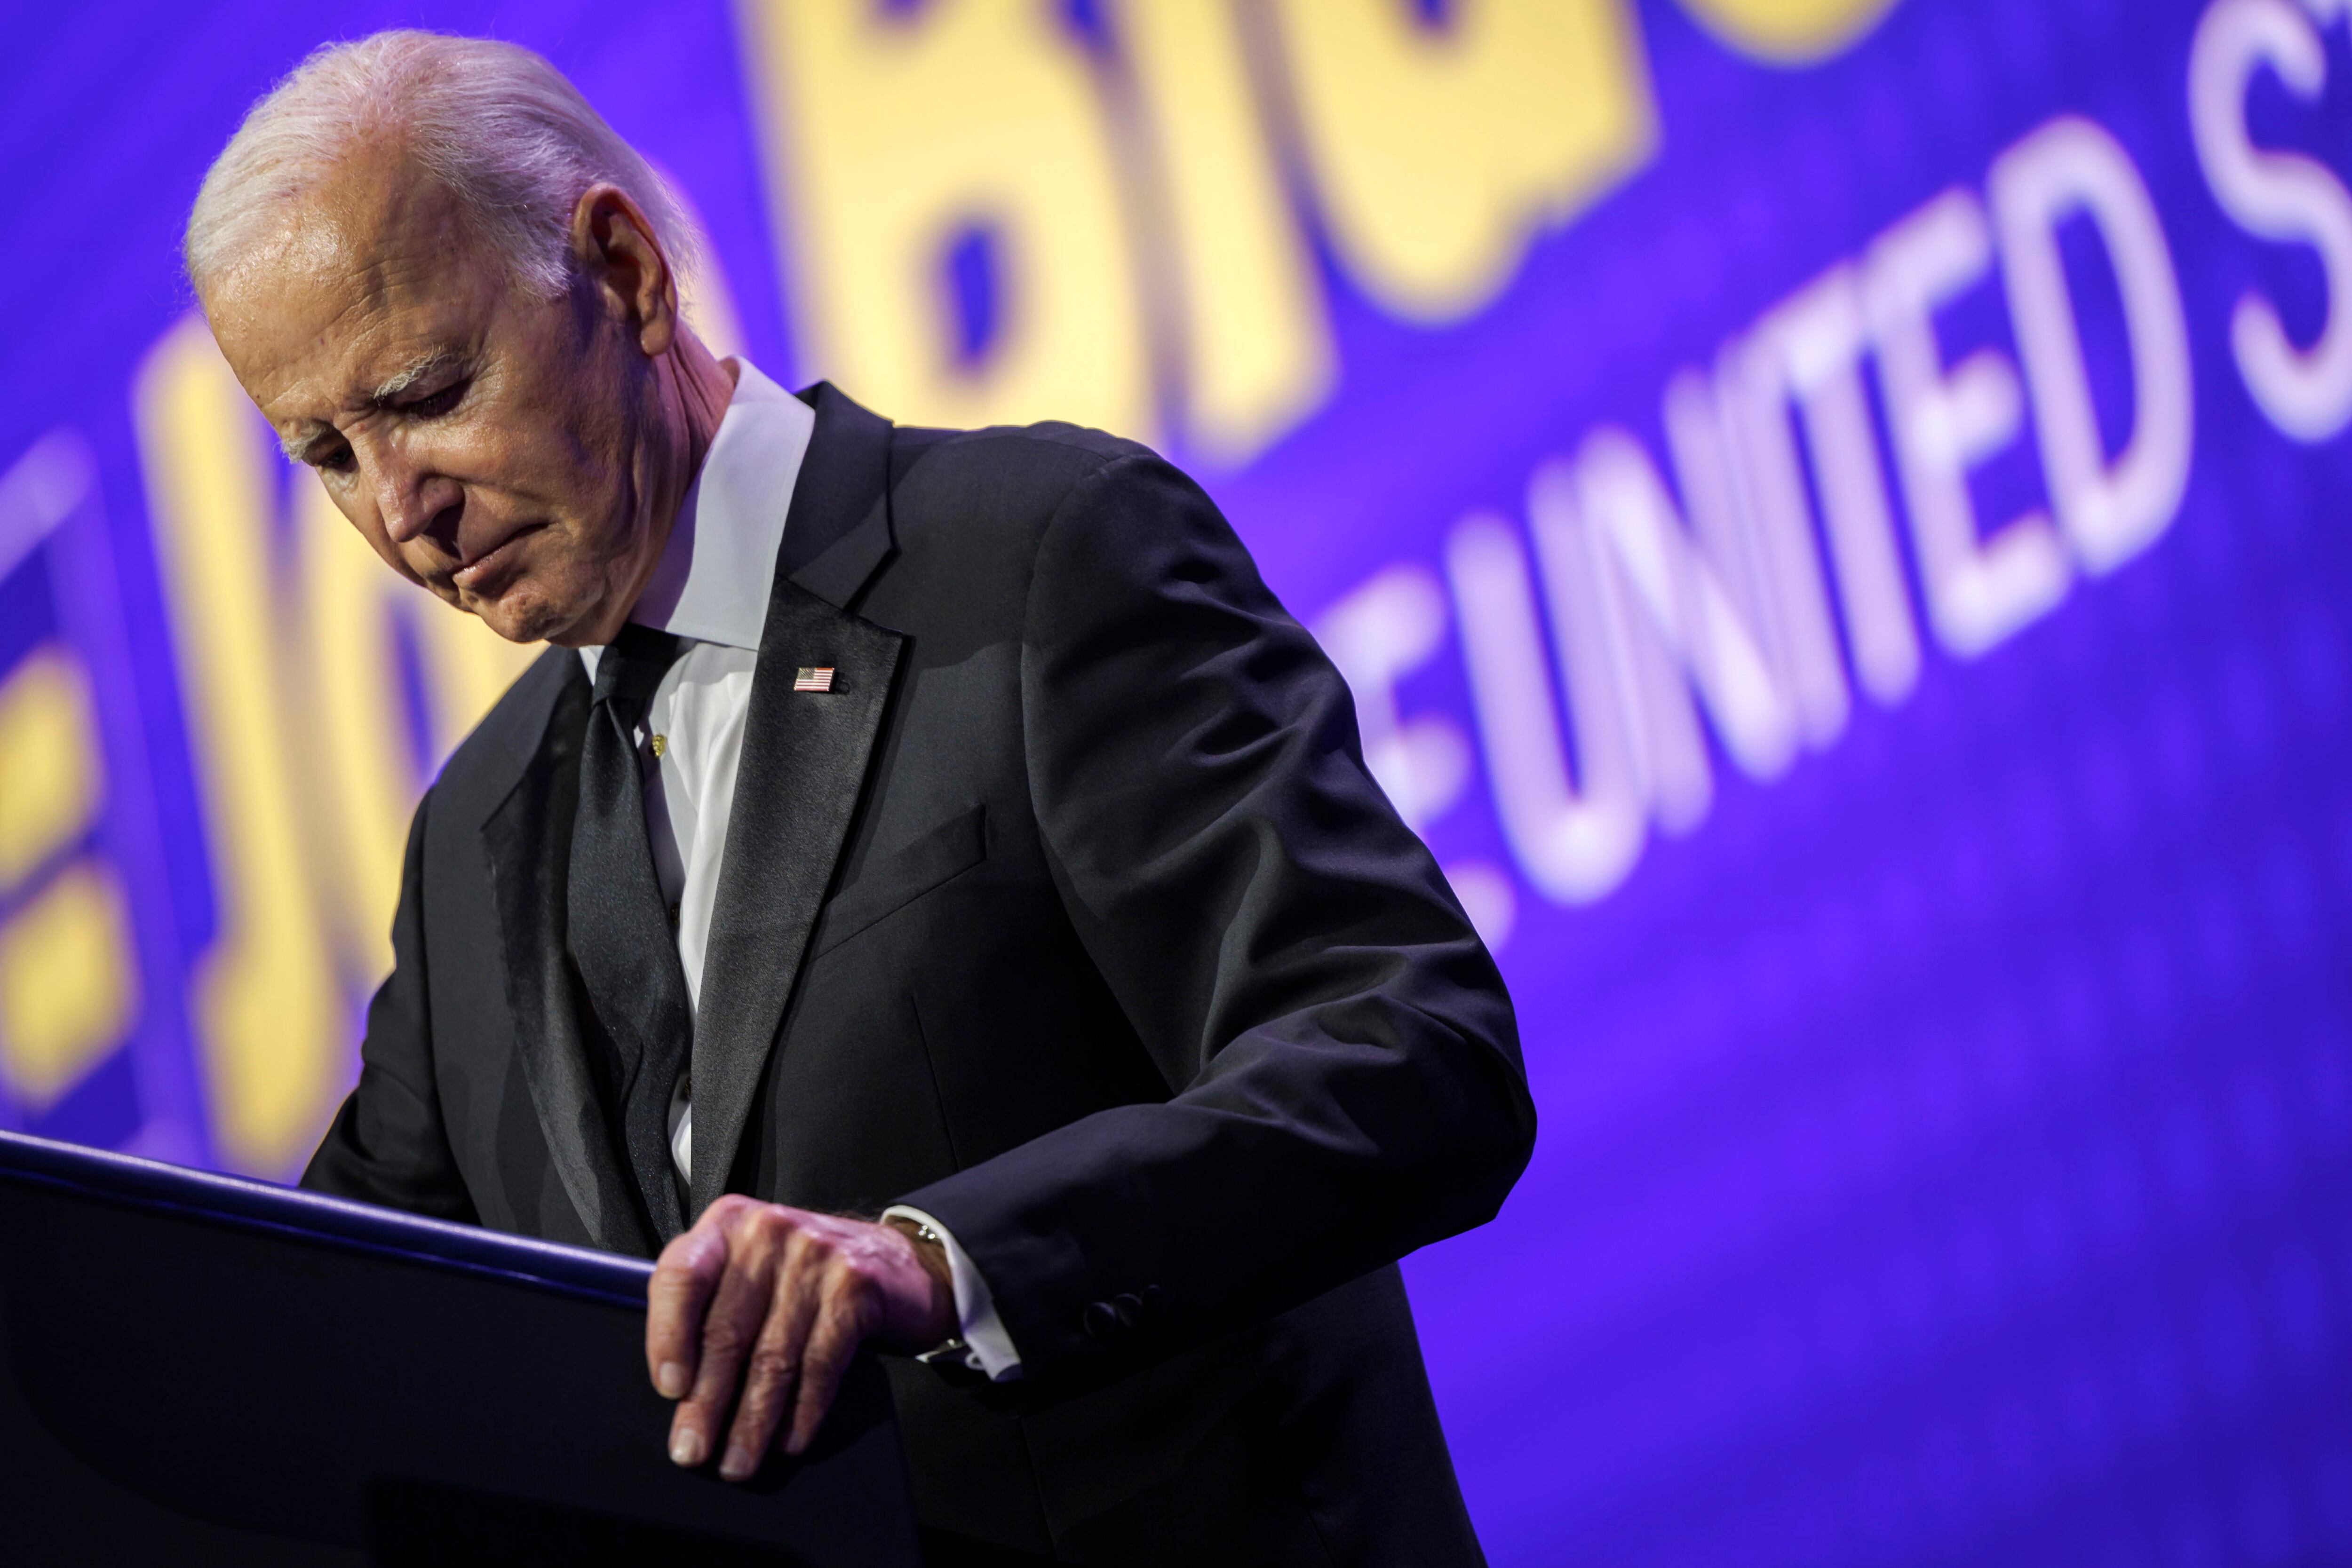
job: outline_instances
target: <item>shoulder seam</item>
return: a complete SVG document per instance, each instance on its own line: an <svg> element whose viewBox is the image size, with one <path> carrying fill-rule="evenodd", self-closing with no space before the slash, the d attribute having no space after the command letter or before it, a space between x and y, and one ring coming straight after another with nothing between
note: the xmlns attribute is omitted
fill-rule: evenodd
<svg viewBox="0 0 2352 1568"><path fill-rule="evenodd" d="M1037 425L1005 425L952 433L950 442L981 440L1020 441L1089 455L1103 465L1138 457L1157 455L1148 447L1123 437L1081 426L1071 426L1072 434L1066 435L1043 430ZM1098 450L1095 444L1079 437L1093 434L1102 443L1123 449L1108 453Z"/></svg>

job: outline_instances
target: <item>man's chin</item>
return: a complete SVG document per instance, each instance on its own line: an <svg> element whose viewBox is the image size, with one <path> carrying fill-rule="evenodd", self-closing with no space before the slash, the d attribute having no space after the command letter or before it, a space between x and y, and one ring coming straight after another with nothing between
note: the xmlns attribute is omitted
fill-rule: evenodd
<svg viewBox="0 0 2352 1568"><path fill-rule="evenodd" d="M460 604L504 639L521 644L557 639L579 616L565 613L528 583L516 583L493 598L467 593L461 596Z"/></svg>

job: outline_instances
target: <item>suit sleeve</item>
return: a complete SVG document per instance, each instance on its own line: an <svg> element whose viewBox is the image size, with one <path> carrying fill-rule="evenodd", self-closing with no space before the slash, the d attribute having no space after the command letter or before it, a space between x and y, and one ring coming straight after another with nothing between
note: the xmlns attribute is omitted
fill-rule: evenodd
<svg viewBox="0 0 2352 1568"><path fill-rule="evenodd" d="M449 1148L434 1082L424 925L424 851L431 797L429 790L414 817L405 852L399 902L392 928L394 969L373 996L368 1009L359 1083L347 1098L300 1178L304 1188L424 1215L471 1223L478 1218Z"/></svg>
<svg viewBox="0 0 2352 1568"><path fill-rule="evenodd" d="M1284 1310L1494 1215L1531 1154L1535 1125L1511 1007L1498 973L1425 848L1396 815L1362 764L1349 695L1336 670L1262 583L1243 546L1201 490L1170 465L1140 454L1113 461L1073 486L1044 534L1028 599L1023 654L1024 738L1034 807L1068 917L1173 1092L1165 1103L1106 1109L906 1197L950 1228L983 1273L1031 1377L1119 1349L1180 1343Z"/></svg>

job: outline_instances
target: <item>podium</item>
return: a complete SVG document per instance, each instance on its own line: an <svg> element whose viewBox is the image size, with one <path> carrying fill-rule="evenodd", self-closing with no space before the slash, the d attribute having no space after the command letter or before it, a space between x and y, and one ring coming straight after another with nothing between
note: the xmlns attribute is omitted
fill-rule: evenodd
<svg viewBox="0 0 2352 1568"><path fill-rule="evenodd" d="M795 1461L775 1457L741 1486L673 1467L664 1454L671 1406L650 1387L642 1351L648 1262L394 1213L317 1195L0 1133L0 1558L8 1562L340 1564L467 1562L917 1565L922 1561L884 1371L867 1356L856 1364L811 1453Z"/></svg>

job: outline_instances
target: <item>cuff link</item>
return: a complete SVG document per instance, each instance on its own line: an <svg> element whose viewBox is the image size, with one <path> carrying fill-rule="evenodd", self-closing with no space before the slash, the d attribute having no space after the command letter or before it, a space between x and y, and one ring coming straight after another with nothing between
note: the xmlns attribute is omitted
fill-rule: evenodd
<svg viewBox="0 0 2352 1568"><path fill-rule="evenodd" d="M978 1353L971 1348L964 1337L958 1333L932 1349L914 1355L912 1359L920 1364L949 1373L973 1372L985 1375L985 1367ZM898 1214L887 1222L908 1234L918 1242L939 1248L944 1254L947 1250L946 1237L932 1225Z"/></svg>

